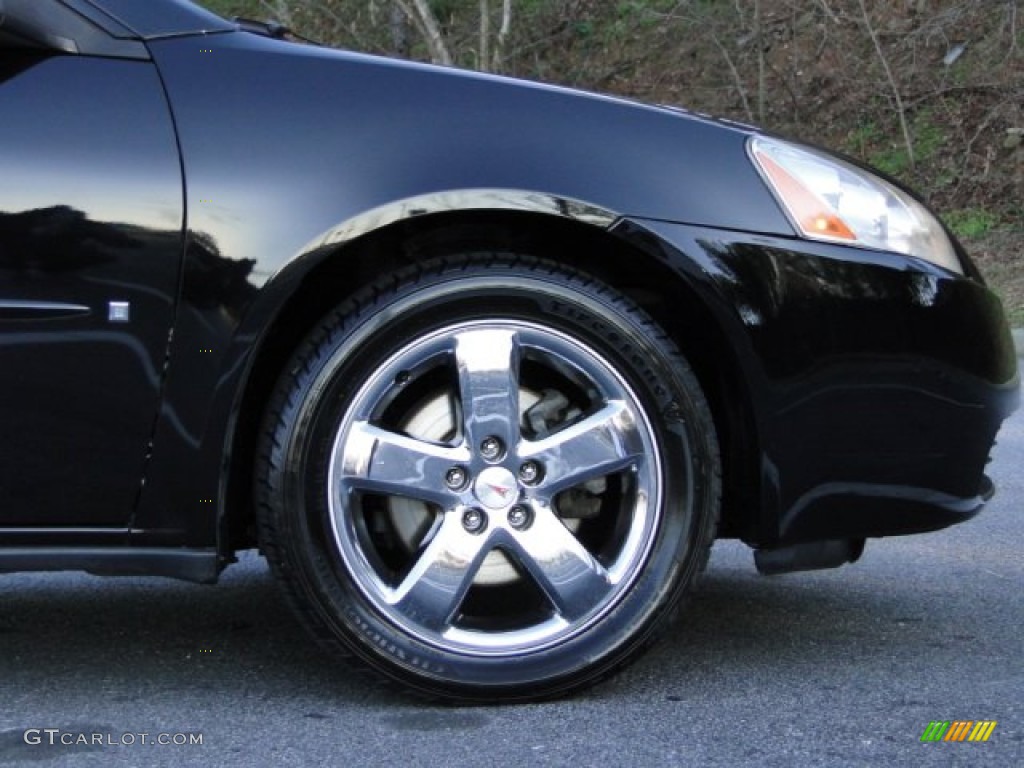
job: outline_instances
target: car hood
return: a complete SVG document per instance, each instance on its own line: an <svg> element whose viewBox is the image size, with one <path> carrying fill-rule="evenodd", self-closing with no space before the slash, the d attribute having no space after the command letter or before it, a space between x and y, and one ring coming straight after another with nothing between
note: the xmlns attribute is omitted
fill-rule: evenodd
<svg viewBox="0 0 1024 768"><path fill-rule="evenodd" d="M617 217L629 216L792 237L793 230L751 162L745 147L750 130L672 110L540 83L281 41L245 32L231 32L205 37L214 54L197 57L195 42L186 36L151 42L150 47L173 106L186 166L194 184L219 184L211 175L260 158L260 174L273 181L314 192L318 209L330 208L337 221L380 206L433 193L477 189L519 190L587 204ZM241 192L224 190L234 200Z"/></svg>

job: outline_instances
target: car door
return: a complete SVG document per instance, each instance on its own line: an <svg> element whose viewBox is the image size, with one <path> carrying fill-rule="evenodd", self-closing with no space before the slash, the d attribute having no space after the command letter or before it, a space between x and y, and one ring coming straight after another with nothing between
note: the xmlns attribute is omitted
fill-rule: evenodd
<svg viewBox="0 0 1024 768"><path fill-rule="evenodd" d="M6 0L0 27L0 542L15 529L127 528L140 489L158 406L175 306L182 246L183 199L181 170L172 121L159 76L141 41L109 34L110 26L98 25L55 0Z"/></svg>

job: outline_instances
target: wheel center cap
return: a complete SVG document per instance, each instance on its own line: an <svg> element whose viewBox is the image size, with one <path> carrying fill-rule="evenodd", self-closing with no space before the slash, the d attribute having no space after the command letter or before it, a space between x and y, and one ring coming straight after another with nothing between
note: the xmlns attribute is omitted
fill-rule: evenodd
<svg viewBox="0 0 1024 768"><path fill-rule="evenodd" d="M518 486L515 476L508 470L502 467L489 467L479 474L474 484L474 494L481 504L490 509L502 509L513 503L518 498Z"/></svg>

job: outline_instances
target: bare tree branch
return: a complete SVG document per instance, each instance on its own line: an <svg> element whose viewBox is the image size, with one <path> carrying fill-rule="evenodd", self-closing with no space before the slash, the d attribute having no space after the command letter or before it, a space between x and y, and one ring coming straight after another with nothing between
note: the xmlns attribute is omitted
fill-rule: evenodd
<svg viewBox="0 0 1024 768"><path fill-rule="evenodd" d="M484 71L488 70L489 62L490 24L490 9L489 0L479 0L479 11L480 15L479 32L478 69Z"/></svg>
<svg viewBox="0 0 1024 768"><path fill-rule="evenodd" d="M826 14L831 20L834 24L839 24L840 20L836 14L828 4L827 0L818 0L819 4Z"/></svg>
<svg viewBox="0 0 1024 768"><path fill-rule="evenodd" d="M1010 47L1007 56L1008 58L1014 54L1017 46L1017 0L1009 0L1008 5Z"/></svg>
<svg viewBox="0 0 1024 768"><path fill-rule="evenodd" d="M915 158L913 142L907 119L906 111L900 90L881 45L877 32L871 22L864 0L858 0L865 27L870 37L891 89L895 102L899 121L903 135L907 152L908 161L911 168L915 167Z"/></svg>
<svg viewBox="0 0 1024 768"><path fill-rule="evenodd" d="M410 53L409 24L409 19L398 5L392 4L390 5L389 28L391 40L392 53L404 57L408 57Z"/></svg>
<svg viewBox="0 0 1024 768"><path fill-rule="evenodd" d="M757 46L758 81L758 120L761 125L765 124L766 88L765 43L763 31L761 0L754 0L754 8L755 42Z"/></svg>
<svg viewBox="0 0 1024 768"><path fill-rule="evenodd" d="M496 38L492 63L492 70L499 71L503 68L504 62L504 53L506 42L511 30L512 16L512 0L503 0L501 25Z"/></svg>
<svg viewBox="0 0 1024 768"><path fill-rule="evenodd" d="M453 61L449 50L442 36L439 23L426 0L395 0L396 3L420 31L428 47L432 62L450 66Z"/></svg>
<svg viewBox="0 0 1024 768"><path fill-rule="evenodd" d="M265 7L274 20L288 27L293 27L293 22L292 17L286 0L275 0L271 2L267 0L261 0L261 5Z"/></svg>
<svg viewBox="0 0 1024 768"><path fill-rule="evenodd" d="M742 80L730 54L714 30L711 30L711 38L714 43L721 53L732 75L736 89L741 99L743 107L749 121L753 123L755 119L751 109L747 94Z"/></svg>

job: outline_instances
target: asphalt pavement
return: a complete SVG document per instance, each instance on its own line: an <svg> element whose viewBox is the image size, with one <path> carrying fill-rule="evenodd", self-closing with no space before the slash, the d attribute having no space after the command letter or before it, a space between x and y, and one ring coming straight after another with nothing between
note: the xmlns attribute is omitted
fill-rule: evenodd
<svg viewBox="0 0 1024 768"><path fill-rule="evenodd" d="M672 636L617 678L575 698L551 703L500 707L449 708L424 705L374 685L349 668L325 658L290 616L263 562L253 555L225 572L221 585L203 587L154 578L103 579L79 574L0 574L0 764L19 766L391 766L646 766L1024 766L1024 525L1024 412L1004 425L991 470L1000 491L983 513L966 524L933 534L869 542L862 561L836 570L765 578L755 574L748 549L729 541L716 545L707 576ZM935 720L990 720L998 723L985 743L921 743L922 732ZM148 741L201 737L202 745L141 743ZM107 743L87 743L95 732Z"/></svg>

